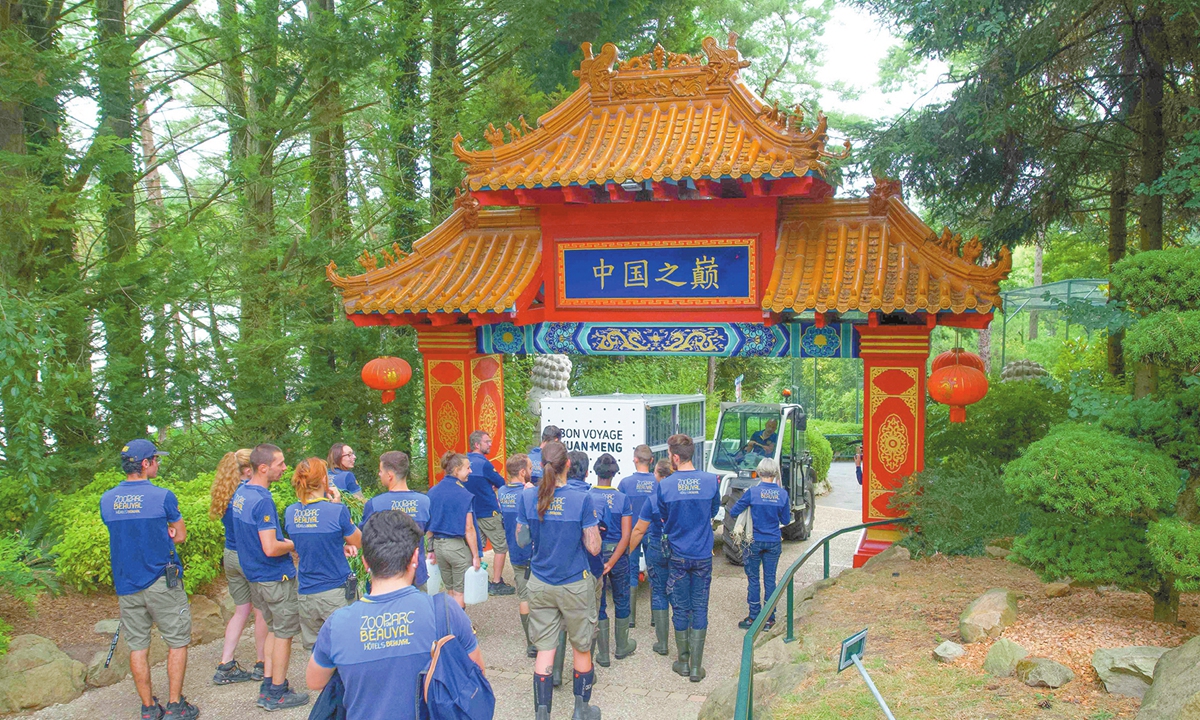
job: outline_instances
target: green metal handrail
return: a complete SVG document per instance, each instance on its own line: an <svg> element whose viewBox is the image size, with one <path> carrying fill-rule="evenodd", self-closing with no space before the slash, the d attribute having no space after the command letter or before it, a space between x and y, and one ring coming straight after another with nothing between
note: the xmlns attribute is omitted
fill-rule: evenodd
<svg viewBox="0 0 1200 720"><path fill-rule="evenodd" d="M786 592L786 631L784 642L794 642L794 594L793 579L796 572L820 547L823 551L824 578L828 579L830 575L830 555L829 544L832 539L845 533L877 526L907 524L910 518L897 518L887 520L864 523L840 529L827 535L813 545L785 571L784 577L764 604L762 610L746 632L743 646L735 711L735 720L752 720L753 714L752 700L753 696L753 661L754 643L766 620L772 613L780 598L780 593Z"/></svg>

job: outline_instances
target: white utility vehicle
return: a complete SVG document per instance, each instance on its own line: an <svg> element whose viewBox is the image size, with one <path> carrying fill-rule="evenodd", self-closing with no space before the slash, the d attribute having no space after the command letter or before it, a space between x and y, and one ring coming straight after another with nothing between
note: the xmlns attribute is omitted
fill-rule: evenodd
<svg viewBox="0 0 1200 720"><path fill-rule="evenodd" d="M568 450L584 451L589 457L588 482L595 485L596 478L590 467L601 454L610 452L617 460L620 467L615 481L636 471L633 456L634 449L641 444L649 445L657 459L667 457L667 439L674 434L683 433L692 437L697 447L696 462L698 467L703 465L705 438L705 395L690 395L619 394L542 399L539 434L547 425L557 425L563 432L563 441Z"/></svg>
<svg viewBox="0 0 1200 720"><path fill-rule="evenodd" d="M814 482L816 478L811 455L806 446L806 413L799 404L722 403L715 439L709 452L706 471L720 475L722 508L717 517L717 523L723 526L725 539L729 539L735 522L728 512L747 489L758 482L755 470L759 462L767 456L776 460L780 467L780 484L788 491L792 508L793 522L782 528L783 540L805 540L810 536L815 518ZM729 540L723 543L726 560L740 566L744 560Z"/></svg>

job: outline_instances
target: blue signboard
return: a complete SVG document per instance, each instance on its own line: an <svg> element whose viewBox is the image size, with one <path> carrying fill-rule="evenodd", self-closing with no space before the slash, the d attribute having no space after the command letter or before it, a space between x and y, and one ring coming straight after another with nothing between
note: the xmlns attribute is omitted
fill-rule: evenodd
<svg viewBox="0 0 1200 720"><path fill-rule="evenodd" d="M566 242L558 244L557 307L608 307L617 306L662 307L727 305L755 305L757 300L755 238L731 239L678 239L647 241Z"/></svg>

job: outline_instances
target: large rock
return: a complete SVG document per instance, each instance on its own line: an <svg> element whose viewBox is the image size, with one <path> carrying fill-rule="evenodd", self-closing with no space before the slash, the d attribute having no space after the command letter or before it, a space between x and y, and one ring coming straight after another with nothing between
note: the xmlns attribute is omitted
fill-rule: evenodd
<svg viewBox="0 0 1200 720"><path fill-rule="evenodd" d="M221 611L222 620L227 624L234 614L236 610L236 605L228 591L229 590L225 590L222 595L218 603Z"/></svg>
<svg viewBox="0 0 1200 720"><path fill-rule="evenodd" d="M80 696L85 688L85 666L62 652L52 641L39 636L28 634L19 636L10 643L7 655L0 659L0 713L6 713L37 709L60 703L66 703Z"/></svg>
<svg viewBox="0 0 1200 720"><path fill-rule="evenodd" d="M961 613L959 628L963 641L970 644L987 637L998 637L1005 628L1015 622L1017 611L1017 595L1009 590L1001 588L992 588L973 602Z"/></svg>
<svg viewBox="0 0 1200 720"><path fill-rule="evenodd" d="M804 663L782 663L770 670L754 673L753 702L756 715L766 710L774 697L788 694L812 672L812 667ZM700 710L697 720L727 720L735 715L738 681L736 677L725 680L708 693L707 697Z"/></svg>
<svg viewBox="0 0 1200 720"><path fill-rule="evenodd" d="M1046 598L1053 598L1064 597L1070 594L1071 590L1071 585L1066 582L1058 582L1045 584L1042 590Z"/></svg>
<svg viewBox="0 0 1200 720"><path fill-rule="evenodd" d="M1046 658L1035 657L1020 660L1016 666L1015 672L1017 679L1031 687L1059 688L1074 679L1075 675L1067 666Z"/></svg>
<svg viewBox="0 0 1200 720"><path fill-rule="evenodd" d="M109 651L106 649L96 652L86 667L86 683L92 687L105 687L121 681L130 674L130 649L123 635L118 640L108 667L103 667ZM152 667L166 660L168 653L168 648L156 627L151 630L151 642L148 662Z"/></svg>
<svg viewBox="0 0 1200 720"><path fill-rule="evenodd" d="M999 677L1007 677L1013 674L1019 661L1027 656L1028 652L1020 645L1004 637L995 642L989 650L983 664L983 670L991 675Z"/></svg>
<svg viewBox="0 0 1200 720"><path fill-rule="evenodd" d="M197 594L190 598L192 622L192 644L204 644L224 637L226 623L223 619L221 609L218 604L205 596Z"/></svg>
<svg viewBox="0 0 1200 720"><path fill-rule="evenodd" d="M965 649L960 645L951 641L945 641L933 650L933 658L940 663L949 663L953 662L965 654Z"/></svg>
<svg viewBox="0 0 1200 720"><path fill-rule="evenodd" d="M1153 680L1154 669L1160 658L1169 649L1160 647L1146 646L1097 649L1093 655L1091 663L1109 693L1141 698L1145 695Z"/></svg>
<svg viewBox="0 0 1200 720"><path fill-rule="evenodd" d="M894 544L867 560L861 570L868 573L877 573L885 570L892 571L899 569L895 566L903 566L911 562L911 554L908 548Z"/></svg>
<svg viewBox="0 0 1200 720"><path fill-rule="evenodd" d="M785 643L782 636L777 636L761 647L755 649L753 661L754 672L759 673L773 668L782 663L788 663L793 662L798 643Z"/></svg>
<svg viewBox="0 0 1200 720"><path fill-rule="evenodd" d="M1181 646L1163 653L1155 666L1152 684L1143 699L1137 720L1200 720L1200 635Z"/></svg>
<svg viewBox="0 0 1200 720"><path fill-rule="evenodd" d="M97 634L111 636L116 633L120 623L120 619L105 619L97 622L94 627L94 632Z"/></svg>

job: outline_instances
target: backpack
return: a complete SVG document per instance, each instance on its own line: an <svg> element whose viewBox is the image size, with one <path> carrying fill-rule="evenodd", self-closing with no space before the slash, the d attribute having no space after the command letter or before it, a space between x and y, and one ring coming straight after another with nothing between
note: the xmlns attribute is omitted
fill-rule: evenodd
<svg viewBox="0 0 1200 720"><path fill-rule="evenodd" d="M452 641L457 638L448 631L448 596L443 592L433 597L437 632L440 639L432 647L430 665L425 675L423 695L431 720L485 720L493 717L495 710L495 696L492 688L481 669L469 656L460 643Z"/></svg>

